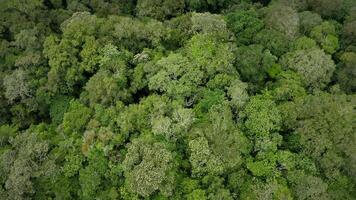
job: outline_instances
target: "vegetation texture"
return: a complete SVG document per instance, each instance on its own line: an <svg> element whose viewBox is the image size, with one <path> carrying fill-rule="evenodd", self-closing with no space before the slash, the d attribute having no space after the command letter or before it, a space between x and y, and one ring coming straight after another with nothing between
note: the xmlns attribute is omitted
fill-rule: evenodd
<svg viewBox="0 0 356 200"><path fill-rule="evenodd" d="M90 200L256 200L356 200L356 0L150 0L0 0L0 200L50 199L67 200L75 199Z"/></svg>

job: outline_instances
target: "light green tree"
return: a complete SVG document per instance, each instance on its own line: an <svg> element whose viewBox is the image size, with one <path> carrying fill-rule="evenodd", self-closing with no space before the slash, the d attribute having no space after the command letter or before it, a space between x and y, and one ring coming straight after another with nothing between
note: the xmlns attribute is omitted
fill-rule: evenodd
<svg viewBox="0 0 356 200"><path fill-rule="evenodd" d="M152 141L149 139L142 138L134 140L129 144L127 153L125 159L123 163L124 174L126 178L125 183L128 190L129 191L144 197L147 197L154 193L158 191L167 197L171 196L173 194L174 186L174 157L172 153L167 149L163 143Z"/></svg>
<svg viewBox="0 0 356 200"><path fill-rule="evenodd" d="M92 112L90 108L87 107L81 103L77 100L71 100L69 106L68 111L64 114L63 121L63 132L69 135L77 133L79 133L84 130L85 126L89 120Z"/></svg>
<svg viewBox="0 0 356 200"><path fill-rule="evenodd" d="M335 65L333 60L332 60L330 55L325 54L323 50L316 48L305 50L299 50L286 54L282 60L281 65L296 72L300 75L305 85L306 86L312 89L320 89L325 87L330 81L332 75L335 69Z"/></svg>

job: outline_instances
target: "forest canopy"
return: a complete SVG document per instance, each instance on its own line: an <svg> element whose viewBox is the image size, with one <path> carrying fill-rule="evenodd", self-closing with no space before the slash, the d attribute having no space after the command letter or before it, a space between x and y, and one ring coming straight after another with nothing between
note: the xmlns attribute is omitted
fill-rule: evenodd
<svg viewBox="0 0 356 200"><path fill-rule="evenodd" d="M293 200L356 200L356 0L117 0L1 0L0 5L0 199L9 200L35 199L132 200L146 199L159 200Z"/></svg>

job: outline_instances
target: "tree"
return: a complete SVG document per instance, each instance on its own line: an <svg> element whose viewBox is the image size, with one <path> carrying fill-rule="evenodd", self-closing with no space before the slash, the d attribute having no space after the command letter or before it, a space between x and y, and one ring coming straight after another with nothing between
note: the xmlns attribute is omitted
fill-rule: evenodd
<svg viewBox="0 0 356 200"><path fill-rule="evenodd" d="M43 63L43 57L41 51L43 39L43 37L39 30L38 31L39 27L35 27L32 29L26 29L15 35L15 40L13 44L14 46L22 52L16 59L15 64L15 66L29 67L30 66L37 66Z"/></svg>
<svg viewBox="0 0 356 200"><path fill-rule="evenodd" d="M196 190L195 190L189 194L187 195L187 199L190 200L206 200L207 198L204 190L198 189Z"/></svg>
<svg viewBox="0 0 356 200"><path fill-rule="evenodd" d="M203 175L207 173L216 174L221 174L223 171L223 164L219 159L219 158L214 155L213 154L209 148L208 141L204 137L200 137L193 140L189 142L190 156L190 162L192 166L192 172L195 176L199 176Z"/></svg>
<svg viewBox="0 0 356 200"><path fill-rule="evenodd" d="M141 132L145 132L150 129L151 121L151 117L163 115L166 113L169 108L170 103L168 98L163 96L155 95L151 95L147 97L142 99L139 104L134 104L130 105L123 109L120 109L120 113L116 120L120 128L120 132L126 137L130 134L133 134Z"/></svg>
<svg viewBox="0 0 356 200"><path fill-rule="evenodd" d="M150 90L155 90L166 93L168 96L177 98L182 97L188 97L196 93L198 85L202 84L204 73L196 66L190 66L190 63L188 59L180 54L170 54L169 56L158 61L156 65L159 70L156 74L149 78L148 87L149 85Z"/></svg>
<svg viewBox="0 0 356 200"><path fill-rule="evenodd" d="M319 0L308 0L308 3L311 8L316 12L320 14L321 16L326 17L333 17L337 19L339 19L342 17L341 8L342 10L343 1L345 0L334 0L336 1L331 0L327 0L323 1Z"/></svg>
<svg viewBox="0 0 356 200"><path fill-rule="evenodd" d="M337 80L340 85L342 89L348 93L351 93L356 91L356 82L355 78L356 74L354 67L356 64L356 53L352 52L346 52L342 54L341 59L341 65L337 67L336 72L337 76Z"/></svg>
<svg viewBox="0 0 356 200"><path fill-rule="evenodd" d="M190 31L195 34L213 34L215 38L216 36L217 38L221 37L224 40L230 39L229 38L231 34L228 28L227 24L224 20L223 16L215 14L205 13L196 13L194 12L191 17L191 27Z"/></svg>
<svg viewBox="0 0 356 200"><path fill-rule="evenodd" d="M293 133L289 137L291 146L295 146L300 149L300 151L314 159L320 166L325 176L332 179L338 172L341 168L352 177L354 173L353 166L356 164L351 155L354 150L352 147L355 143L355 139L352 133L353 127L351 121L354 117L351 106L354 100L354 96L349 96L342 94L336 95L324 93L319 93L315 95L309 95L298 99L293 103L287 104L290 109L283 109L284 122L289 130L294 129Z"/></svg>
<svg viewBox="0 0 356 200"><path fill-rule="evenodd" d="M63 37L70 40L75 41L78 45L86 39L85 36L90 36L95 35L97 30L100 26L100 18L98 18L94 15L92 15L88 12L75 12L70 18L63 22L60 26L61 30L63 33Z"/></svg>
<svg viewBox="0 0 356 200"><path fill-rule="evenodd" d="M47 141L41 139L40 135L31 131L37 131L35 130L29 130L21 134L18 134L11 142L12 149L1 155L2 158L1 163L2 170L6 170L6 174L3 174L5 181L1 183L4 184L7 194L7 198L12 199L21 199L33 196L36 192L40 193L41 186L37 185L40 181L49 177L54 173L55 167L54 162L50 160L47 156L49 149L49 145Z"/></svg>
<svg viewBox="0 0 356 200"><path fill-rule="evenodd" d="M48 63L51 68L48 74L48 90L54 93L64 93L73 92L73 86L76 81L84 79L79 73L72 70L78 71L79 67L72 68L70 73L69 68L73 66L78 66L78 60L75 56L79 50L76 49L71 41L65 40L60 41L57 37L53 36L48 36L44 44L44 55L49 59ZM68 82L66 85L66 78Z"/></svg>
<svg viewBox="0 0 356 200"><path fill-rule="evenodd" d="M304 86L303 88L303 83L300 76L294 72L292 71L284 71L279 74L276 78L276 82L272 85L272 89L269 91L267 91L274 101L278 103L279 102L290 101L306 95L306 92Z"/></svg>
<svg viewBox="0 0 356 200"><path fill-rule="evenodd" d="M277 133L280 129L282 119L278 109L273 101L262 97L264 96L256 96L251 98L245 107L240 116L244 118L244 126L251 141L254 141L254 151L256 152L260 151L263 152L267 152L271 151L273 152L277 150L277 146L280 145L281 136Z"/></svg>
<svg viewBox="0 0 356 200"><path fill-rule="evenodd" d="M136 7L137 15L140 16L144 16L154 18L159 20L163 20L169 18L177 16L182 13L182 12L184 8L184 1L182 0L175 1L173 0L138 0Z"/></svg>
<svg viewBox="0 0 356 200"><path fill-rule="evenodd" d="M307 10L308 6L308 0L272 0L272 4L280 4L285 6L289 6L294 9L298 11L298 12L302 11Z"/></svg>
<svg viewBox="0 0 356 200"><path fill-rule="evenodd" d="M345 45L350 45L356 41L356 33L355 29L356 25L356 16L354 16L350 15L347 19L343 25L342 31L342 35L345 43Z"/></svg>
<svg viewBox="0 0 356 200"><path fill-rule="evenodd" d="M15 35L15 40L14 44L17 48L31 50L35 50L40 48L41 47L41 43L37 43L40 38L38 38L39 34L39 32L36 27L32 29L27 29L23 30L19 33Z"/></svg>
<svg viewBox="0 0 356 200"><path fill-rule="evenodd" d="M155 65L158 67L152 68L152 75L149 74L148 86L150 90L153 90L166 93L170 97L174 99L192 97L198 90L200 85L201 85L218 74L225 73L230 73L237 74L236 70L234 70L232 64L234 60L230 45L226 43L219 43L212 35L204 34L199 34L192 37L187 44L183 52L185 54L173 53L158 61ZM202 77L208 77L205 79Z"/></svg>
<svg viewBox="0 0 356 200"><path fill-rule="evenodd" d="M192 24L192 13L184 13L184 14L166 21L166 26L170 28L169 33L169 39L168 37L169 43L170 43L175 47L180 47L184 45L186 41L190 39L192 37L193 33L191 30Z"/></svg>
<svg viewBox="0 0 356 200"><path fill-rule="evenodd" d="M198 104L197 107L200 107L200 111L203 116L200 120L200 124L192 127L188 135L191 139L188 144L190 153L189 161L192 165L192 172L194 176L203 176L208 174L213 175L219 175L235 169L241 165L242 159L242 155L247 154L250 150L250 146L248 140L235 125L232 119L232 113L229 107L225 104L219 104L218 100L214 106L213 99L203 101L205 105ZM205 98L211 98L211 93L210 95Z"/></svg>
<svg viewBox="0 0 356 200"><path fill-rule="evenodd" d="M208 199L228 200L232 200L233 198L233 196L228 189L225 188L224 183L224 178L221 177L208 175L203 178L202 179L202 184L203 188L207 188L205 190L207 194Z"/></svg>
<svg viewBox="0 0 356 200"><path fill-rule="evenodd" d="M271 54L269 50L264 50L263 46L259 45L251 45L249 46L243 46L237 49L235 54L236 56L236 67L241 76L241 79L246 82L250 83L253 90L257 90L261 88L263 83L266 79L268 75L268 69L272 67L276 63L277 58Z"/></svg>
<svg viewBox="0 0 356 200"><path fill-rule="evenodd" d="M95 36L98 35L98 31L101 19L87 12L80 12L73 14L73 16L62 23L60 28L63 33L63 35L61 39L53 35L47 37L44 43L44 54L47 59L48 57L48 63L50 67L50 71L48 73L48 78L47 89L55 94L73 94L76 87L81 86L86 79L84 73L92 74L98 67L98 52L95 50L99 47L99 43L95 40Z"/></svg>
<svg viewBox="0 0 356 200"><path fill-rule="evenodd" d="M81 103L77 100L71 100L69 106L68 111L64 114L63 121L63 130L65 134L71 135L76 133L80 133L84 129L86 124L90 118L92 110Z"/></svg>
<svg viewBox="0 0 356 200"><path fill-rule="evenodd" d="M290 44L290 40L286 37L286 35L281 32L271 29L263 29L252 37L254 42L263 46L267 49L274 55L278 57L289 51Z"/></svg>
<svg viewBox="0 0 356 200"><path fill-rule="evenodd" d="M304 34L309 34L312 29L313 28L321 24L323 20L322 19L320 15L316 13L314 13L310 11L305 11L300 13L299 12L300 26L300 32Z"/></svg>
<svg viewBox="0 0 356 200"><path fill-rule="evenodd" d="M187 44L184 52L187 56L187 57L191 59L192 63L196 64L198 68L204 72L204 76L210 78L219 73L229 73L236 74L236 72L233 68L234 57L233 55L232 48L231 44L224 42L220 41L219 38L215 38L213 35L203 34L200 34L193 36Z"/></svg>
<svg viewBox="0 0 356 200"><path fill-rule="evenodd" d="M334 25L329 22L324 22L317 26L315 26L311 31L309 36L317 42L318 42L322 49L324 49L325 52L331 54L335 53L338 48L339 48L339 44L337 34Z"/></svg>
<svg viewBox="0 0 356 200"><path fill-rule="evenodd" d="M296 172L290 174L288 178L291 183L293 191L295 195L298 200L315 199L320 199L320 200L329 198L327 191L327 185L323 180L318 177L307 175L300 171L296 171Z"/></svg>
<svg viewBox="0 0 356 200"><path fill-rule="evenodd" d="M299 38L293 42L291 50L295 51L300 50L308 50L313 49L318 47L316 41L308 37L304 36Z"/></svg>
<svg viewBox="0 0 356 200"><path fill-rule="evenodd" d="M234 80L228 88L227 91L228 96L231 98L231 103L235 109L240 109L248 102L249 96L247 92L248 84L243 82L239 80Z"/></svg>
<svg viewBox="0 0 356 200"><path fill-rule="evenodd" d="M195 12L191 13L187 13L178 17L172 19L166 22L170 28L169 33L169 41L175 45L179 47L184 45L191 37L197 34L209 34L222 40L228 40L232 35L228 28L227 24L224 20L224 17L220 15L207 13L198 13Z"/></svg>
<svg viewBox="0 0 356 200"><path fill-rule="evenodd" d="M88 73L92 73L96 72L99 67L101 58L99 50L101 50L101 46L97 40L92 36L88 36L84 44L82 48L83 48L80 53L80 58L82 62L80 64L80 68ZM105 49L105 48L106 47L102 48Z"/></svg>
<svg viewBox="0 0 356 200"><path fill-rule="evenodd" d="M153 19L146 19L138 20L140 19L124 16L110 16L106 22L102 24L100 33L110 40L112 44L118 46L120 50L121 48L129 50L134 53L140 53L145 48L153 48L161 46L163 42L168 36L169 28L163 25L163 23Z"/></svg>
<svg viewBox="0 0 356 200"><path fill-rule="evenodd" d="M295 10L290 7L278 4L269 7L266 15L265 20L266 27L274 29L283 33L290 39L294 39L299 33L299 18L298 14Z"/></svg>
<svg viewBox="0 0 356 200"><path fill-rule="evenodd" d="M101 189L102 180L106 174L107 171L109 170L108 161L104 156L104 152L102 150L93 148L89 153L88 158L89 165L84 168L81 169L79 173L79 181L81 186L81 190L80 195L83 199L91 199L96 196L100 196L98 194Z"/></svg>
<svg viewBox="0 0 356 200"><path fill-rule="evenodd" d="M127 51L118 51L116 47L110 44L105 46L101 50L100 55L98 63L100 67L100 70L90 78L85 87L90 104L94 105L95 103L99 103L105 105L113 105L117 101L121 101L125 102L129 100L131 96L129 89L128 81L131 74L127 66L130 59L132 59L132 54Z"/></svg>
<svg viewBox="0 0 356 200"><path fill-rule="evenodd" d="M2 4L0 11L2 14L0 17L2 22L2 26L7 30L6 39L12 40L16 34L20 33L22 30L35 28L33 27L37 26L41 31L41 35L46 35L52 31L49 25L52 21L47 17L48 11L46 7L42 1L36 0L32 1L26 0L6 0L1 2ZM20 22L16 20L21 19Z"/></svg>
<svg viewBox="0 0 356 200"><path fill-rule="evenodd" d="M171 196L173 194L174 184L174 178L175 174L174 169L174 155L166 148L164 143L156 142L149 138L134 139L129 145L127 154L123 163L124 174L126 178L125 184L128 190L133 193L139 194L140 196L147 197L158 190L163 195L167 197Z"/></svg>
<svg viewBox="0 0 356 200"><path fill-rule="evenodd" d="M85 88L88 93L88 97L91 105L98 103L105 105L112 105L119 100L126 101L130 98L130 94L125 87L127 80L124 79L127 77L117 77L121 75L120 73L113 74L107 71L102 70L98 72L93 76L91 78L86 84Z"/></svg>
<svg viewBox="0 0 356 200"><path fill-rule="evenodd" d="M356 51L356 0L105 0L0 0L0 200L40 199L177 200L183 199L194 200L274 200L355 199L356 191L355 79Z"/></svg>
<svg viewBox="0 0 356 200"><path fill-rule="evenodd" d="M176 141L182 138L187 132L190 128L194 122L195 120L193 111L190 109L183 108L179 106L178 108L171 108L175 110L173 110L172 114L168 113L166 115L162 115L154 116L151 120L152 131L154 135L162 135L169 141Z"/></svg>
<svg viewBox="0 0 356 200"><path fill-rule="evenodd" d="M5 87L5 96L8 100L11 104L12 103L16 100L24 100L24 99L32 97L31 90L31 89L28 82L28 77L25 70L19 69L14 71L11 75L8 75L4 78L3 83Z"/></svg>
<svg viewBox="0 0 356 200"><path fill-rule="evenodd" d="M1 126L0 127L0 147L7 147L5 146L10 145L10 140L11 142L12 137L15 137L17 133L17 128L9 125L3 125Z"/></svg>
<svg viewBox="0 0 356 200"><path fill-rule="evenodd" d="M259 200L268 199L286 199L288 200L293 199L292 193L288 187L284 184L280 183L276 180L268 180L265 182L258 179L252 179L247 182L243 187L242 194L241 192L240 198L243 199L255 199Z"/></svg>
<svg viewBox="0 0 356 200"><path fill-rule="evenodd" d="M317 48L306 50L299 50L286 54L281 61L281 65L298 73L302 77L304 85L309 88L313 89L324 88L330 81L332 74L335 69L335 65L333 61L330 56L324 53L324 51Z"/></svg>
<svg viewBox="0 0 356 200"><path fill-rule="evenodd" d="M242 44L247 45L251 43L252 41L253 36L261 30L264 26L264 24L262 20L258 18L258 15L256 11L252 9L245 11L238 11L231 13L227 14L226 19L229 29L233 31L235 34L238 44Z"/></svg>
<svg viewBox="0 0 356 200"><path fill-rule="evenodd" d="M56 96L51 103L51 104L49 112L51 119L54 124L61 124L63 120L64 115L68 109L71 99L70 97L66 96Z"/></svg>

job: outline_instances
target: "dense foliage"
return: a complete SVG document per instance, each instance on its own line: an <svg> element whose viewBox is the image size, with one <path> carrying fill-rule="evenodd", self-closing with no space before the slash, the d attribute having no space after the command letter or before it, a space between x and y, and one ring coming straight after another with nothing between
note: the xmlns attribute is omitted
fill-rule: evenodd
<svg viewBox="0 0 356 200"><path fill-rule="evenodd" d="M229 0L0 0L0 199L106 199L120 199L127 200L142 199L233 200L290 200L353 200L356 196L356 0L279 0L265 1Z"/></svg>

